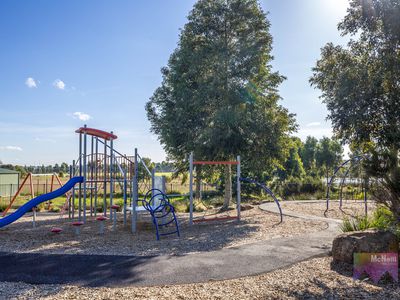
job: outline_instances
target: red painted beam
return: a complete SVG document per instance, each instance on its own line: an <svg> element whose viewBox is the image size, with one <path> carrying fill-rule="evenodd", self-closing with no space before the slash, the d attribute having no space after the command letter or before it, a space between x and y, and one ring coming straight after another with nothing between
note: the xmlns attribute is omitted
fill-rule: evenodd
<svg viewBox="0 0 400 300"><path fill-rule="evenodd" d="M195 161L194 160L193 165L237 165L240 164L236 161Z"/></svg>
<svg viewBox="0 0 400 300"><path fill-rule="evenodd" d="M74 132L79 133L86 133L86 134L102 138L106 140L112 140L117 139L117 136L108 132L97 129L85 127L81 127Z"/></svg>

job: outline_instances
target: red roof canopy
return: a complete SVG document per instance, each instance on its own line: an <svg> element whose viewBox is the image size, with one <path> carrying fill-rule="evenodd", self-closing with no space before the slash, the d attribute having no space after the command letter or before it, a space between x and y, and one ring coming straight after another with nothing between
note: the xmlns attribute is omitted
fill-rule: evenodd
<svg viewBox="0 0 400 300"><path fill-rule="evenodd" d="M86 134L102 138L106 140L112 140L117 139L117 136L111 133L97 129L85 127L81 127L74 132L79 133L86 133Z"/></svg>

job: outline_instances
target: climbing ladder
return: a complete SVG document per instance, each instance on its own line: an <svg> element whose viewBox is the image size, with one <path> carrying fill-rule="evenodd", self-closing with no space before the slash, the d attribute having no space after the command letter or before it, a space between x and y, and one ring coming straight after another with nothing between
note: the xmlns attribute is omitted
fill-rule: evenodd
<svg viewBox="0 0 400 300"><path fill-rule="evenodd" d="M150 214L152 218L152 222L155 228L156 232L156 237L159 241L161 236L165 236L175 234L180 237L179 225L176 216L174 207L170 203L168 197L161 190L155 189L150 189L146 194L143 200L138 200L142 202L143 206Z"/></svg>

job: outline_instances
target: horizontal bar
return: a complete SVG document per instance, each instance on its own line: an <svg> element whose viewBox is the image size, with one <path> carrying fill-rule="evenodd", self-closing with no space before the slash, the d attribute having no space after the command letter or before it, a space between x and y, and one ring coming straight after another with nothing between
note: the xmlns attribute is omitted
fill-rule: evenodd
<svg viewBox="0 0 400 300"><path fill-rule="evenodd" d="M227 216L225 217L220 217L210 218L194 219L193 222L194 223L209 222L216 221L231 220L235 220L239 218L236 216Z"/></svg>
<svg viewBox="0 0 400 300"><path fill-rule="evenodd" d="M239 163L240 162L234 161L193 161L193 165L238 165Z"/></svg>

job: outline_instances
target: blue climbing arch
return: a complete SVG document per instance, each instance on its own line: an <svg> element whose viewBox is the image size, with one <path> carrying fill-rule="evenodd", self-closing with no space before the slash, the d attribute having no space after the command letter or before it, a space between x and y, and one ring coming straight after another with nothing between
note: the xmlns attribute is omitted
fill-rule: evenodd
<svg viewBox="0 0 400 300"><path fill-rule="evenodd" d="M279 201L273 192L264 184L252 179L240 177L240 181L247 182L247 183L254 184L259 187L263 189L267 194L271 196L277 205L280 213L280 223L284 222L283 221L283 215L281 207Z"/></svg>

